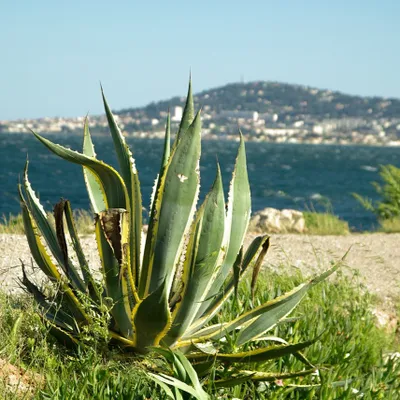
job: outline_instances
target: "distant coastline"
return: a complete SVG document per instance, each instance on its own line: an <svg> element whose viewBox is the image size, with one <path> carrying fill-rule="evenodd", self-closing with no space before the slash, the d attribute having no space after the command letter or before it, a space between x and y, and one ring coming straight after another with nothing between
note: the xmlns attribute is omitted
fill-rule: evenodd
<svg viewBox="0 0 400 400"><path fill-rule="evenodd" d="M334 91L276 82L258 81L246 83L235 83L204 91L194 96L195 106L202 109L202 130L204 139L219 140L237 140L238 126L248 141L278 143L291 143L390 146L400 146L400 99L390 98L353 96ZM170 99L151 103L146 106L113 111L121 131L128 137L160 138L164 136L165 123L170 109L171 131L176 132L182 117L185 97L174 97ZM32 130L40 134L53 133L71 135L81 134L85 119L83 115L75 118L55 117L47 117L35 119L23 119L11 121L0 121L0 133L26 133ZM93 115L88 119L89 127L94 135L108 135L108 124L105 115Z"/></svg>
<svg viewBox="0 0 400 400"><path fill-rule="evenodd" d="M274 138L262 136L256 136L249 134L244 134L244 137L247 142L272 143L279 144L295 144L318 145L362 146L393 147L400 147L400 140L393 140L387 141L369 137L359 138L354 141L344 137L329 137L307 138L294 136L288 137L280 137ZM157 132L141 132L129 133L124 131L123 136L132 138L155 139L160 140L164 138L164 131ZM207 133L202 135L203 140L217 141L231 141L235 142L239 141L239 131L235 134L228 134L220 135ZM40 134L47 136L65 136L66 139L69 136L82 136L84 130L63 132L58 131L54 132L40 132ZM27 130L16 132L4 132L0 131L0 135L3 136L18 134L25 134L29 135L31 132ZM95 130L91 132L93 137L101 137L108 136L108 132L96 132ZM173 140L174 135L171 135Z"/></svg>

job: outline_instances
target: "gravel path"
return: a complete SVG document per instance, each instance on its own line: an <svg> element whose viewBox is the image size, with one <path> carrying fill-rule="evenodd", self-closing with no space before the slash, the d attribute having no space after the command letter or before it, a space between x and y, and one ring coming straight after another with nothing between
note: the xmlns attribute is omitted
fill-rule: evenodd
<svg viewBox="0 0 400 400"><path fill-rule="evenodd" d="M372 233L373 234L353 234L346 236L315 236L283 234L271 235L271 247L265 261L266 266L276 269L284 268L290 270L298 267L307 275L311 275L319 270L328 268L331 262L342 257L351 246L351 249L346 259L346 265L359 271L368 289L382 300L382 308L392 310L395 302L399 303L400 295L400 234L394 234ZM25 237L21 235L4 235L0 236L0 287L5 291L14 292L19 290L17 278L21 276L20 259L26 264L30 266L31 260L27 243ZM99 266L99 261L93 236L82 237L82 245L91 266ZM250 233L246 240L247 244L254 235Z"/></svg>

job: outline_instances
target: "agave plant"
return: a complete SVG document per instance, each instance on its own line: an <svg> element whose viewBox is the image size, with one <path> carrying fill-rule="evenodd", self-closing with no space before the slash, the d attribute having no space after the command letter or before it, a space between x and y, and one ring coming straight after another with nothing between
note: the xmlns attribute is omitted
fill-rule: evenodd
<svg viewBox="0 0 400 400"><path fill-rule="evenodd" d="M240 351L242 346L258 338L288 316L310 288L334 272L337 266L281 296L240 315L228 322L217 322L218 312L230 296L234 295L240 281L249 269L253 267L252 288L256 285L257 276L269 245L269 237L265 235L257 237L244 252L243 244L250 217L251 199L246 163L245 144L241 134L226 207L220 169L217 164L215 180L203 203L196 209L200 184L201 123L200 112L195 115L191 84L190 85L181 123L174 142L170 147L170 118L167 118L165 140L160 170L152 195L147 233L143 240L141 188L135 162L103 93L104 106L119 166L119 171L97 158L86 119L82 152L77 152L57 144L33 132L37 139L55 154L68 161L82 166L87 190L94 213L96 239L101 262L102 282L97 281L87 263L74 222L70 201L62 200L54 208L54 226L49 220L29 182L27 162L23 182L19 189L25 231L34 260L58 290L51 296L47 296L30 280L23 268L23 283L34 296L53 334L63 342L71 345L79 343L82 330L89 332L96 313L107 305L110 314L109 337L122 348L144 354L153 347L165 347L182 351L195 364L202 364L211 358L228 363L262 361L293 353L311 368L313 367L299 352L315 340L292 344L284 343L250 351ZM230 335L235 337L236 352L227 354L218 346ZM214 343L212 352L204 348L205 343Z"/></svg>

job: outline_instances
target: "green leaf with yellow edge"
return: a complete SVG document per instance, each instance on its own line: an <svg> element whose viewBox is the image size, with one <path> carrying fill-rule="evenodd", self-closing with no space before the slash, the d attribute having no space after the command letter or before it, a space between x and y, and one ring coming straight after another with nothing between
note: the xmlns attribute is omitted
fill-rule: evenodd
<svg viewBox="0 0 400 400"><path fill-rule="evenodd" d="M55 337L58 341L68 348L75 349L77 349L79 345L79 341L74 337L66 331L55 325L48 322L50 326L50 334Z"/></svg>
<svg viewBox="0 0 400 400"><path fill-rule="evenodd" d="M98 213L106 209L107 200L101 186L99 179L92 171L83 165L83 170L84 178L87 190L92 207L95 213ZM86 116L84 124L83 154L92 158L96 158L95 148L92 141L88 123L88 119Z"/></svg>
<svg viewBox="0 0 400 400"><path fill-rule="evenodd" d="M164 281L157 289L136 305L132 312L132 318L135 330L134 347L140 352L145 352L149 351L148 347L153 346L158 346L160 342L164 337L168 331L171 325L171 316L168 303L167 290L165 282Z"/></svg>
<svg viewBox="0 0 400 400"><path fill-rule="evenodd" d="M171 344L184 334L187 329L194 319L197 312L205 298L207 292L213 281L212 279L220 252L224 231L225 207L222 180L219 166L217 166L217 174L211 189L198 213L196 228L198 240L194 237L189 242L183 273L184 281L183 279L184 290L181 295L182 299L178 304L173 315L173 323L167 337Z"/></svg>
<svg viewBox="0 0 400 400"><path fill-rule="evenodd" d="M94 157L88 156L60 145L54 143L38 134L33 132L36 138L50 150L55 154L64 159L70 162L81 165L89 169L98 179L101 189L104 194L106 208L123 208L130 212L130 207L128 199L128 194L124 183L121 177L115 169L103 162L98 160Z"/></svg>
<svg viewBox="0 0 400 400"><path fill-rule="evenodd" d="M154 206L154 213L150 221L143 261L139 291L139 296L142 298L155 290L165 281L168 297L177 263L181 254L185 236L190 226L195 210L199 189L199 162L201 145L200 140L201 127L200 114L198 113L195 119L172 153L164 172L160 178L160 183Z"/></svg>
<svg viewBox="0 0 400 400"><path fill-rule="evenodd" d="M119 224L119 214L117 214L118 218L114 218L115 214L112 209L107 217L107 212L100 213L96 217L95 231L98 248L105 284L107 297L111 298L113 302L111 313L117 325L119 330L126 338L131 339L133 334L132 323L130 317L131 311L131 307L129 299L129 293L126 292L126 285L122 284L121 269L119 262L122 262L122 245L117 243ZM106 227L106 233L104 230Z"/></svg>
<svg viewBox="0 0 400 400"><path fill-rule="evenodd" d="M202 310L200 309L193 323L183 337L183 339L188 339L195 333L204 327L209 322L222 306L232 293L234 289L236 279L234 275L232 275L224 287L224 289L214 298L210 299L210 305L206 313L201 318L197 318ZM263 249L268 249L269 245L269 235L263 235L255 238L248 248L243 258L239 275L239 281L256 259L255 265L261 263L266 253Z"/></svg>
<svg viewBox="0 0 400 400"><path fill-rule="evenodd" d="M163 195L163 191L161 188L165 183L165 176L170 158L170 114L168 113L165 135L164 142L164 151L159 173L155 181L152 192L150 206L149 220L146 240L143 261L143 267L141 272L139 290L139 296L141 297L145 296L146 287L150 275L151 255L155 242L158 226L158 215L160 211L160 204L159 197Z"/></svg>
<svg viewBox="0 0 400 400"><path fill-rule="evenodd" d="M256 284L260 270L261 270L262 263L265 256L269 248L269 240L267 240L263 243L262 248L262 250L257 260L257 261L253 267L253 271L251 283L251 294L254 302L255 288L256 290Z"/></svg>
<svg viewBox="0 0 400 400"><path fill-rule="evenodd" d="M34 220L29 211L22 193L22 188L20 184L19 189L20 200L25 234L27 238L30 250L33 257L39 267L52 281L57 283L62 291L65 294L68 305L74 317L80 322L88 322L89 320L80 302L59 272L57 268L52 261L45 248L37 232L37 227Z"/></svg>
<svg viewBox="0 0 400 400"><path fill-rule="evenodd" d="M228 363L242 363L261 362L277 358L300 351L316 342L319 338L290 345L276 345L254 350L244 352L227 354L219 353L212 355L204 353L192 353L187 355L187 359L195 361L203 361L211 358Z"/></svg>
<svg viewBox="0 0 400 400"><path fill-rule="evenodd" d="M274 373L259 371L255 371L241 370L233 375L227 379L221 379L213 381L212 383L216 388L229 387L238 386L236 385L241 384L247 381L260 382L273 382L277 380L291 379L298 377L303 377L312 374L316 369L309 369L307 370L299 371L295 372L279 373Z"/></svg>
<svg viewBox="0 0 400 400"><path fill-rule="evenodd" d="M194 103L192 89L192 82L190 76L189 81L187 96L185 106L183 112L182 117L177 135L174 143L173 148L175 148L181 138L189 128L192 123L194 119L195 114L194 109Z"/></svg>
<svg viewBox="0 0 400 400"><path fill-rule="evenodd" d="M28 162L27 160L24 171L24 186L27 199L25 203L39 230L61 268L70 281L72 286L78 291L85 292L85 285L78 273L72 260L66 255L65 250L61 249L60 244L53 227L49 222L45 211L38 198L32 188L28 178ZM20 189L20 194L22 197L22 193Z"/></svg>
<svg viewBox="0 0 400 400"><path fill-rule="evenodd" d="M249 223L251 210L251 205L250 188L248 178L244 140L240 133L240 143L230 186L226 219L224 244L227 248L226 254L219 272L208 293L207 297L211 298L218 295L227 277L233 273L232 267L243 244L245 234ZM206 312L213 300L204 301L200 309L199 316Z"/></svg>
<svg viewBox="0 0 400 400"><path fill-rule="evenodd" d="M307 283L303 283L292 290L247 312L242 314L235 319L222 325L220 330L200 337L196 335L196 341L218 340L227 335L231 332L241 327L235 344L239 346L251 340L256 338L273 327L287 316L297 305L311 287L327 278L338 269L341 263L339 261L335 266L316 277ZM187 335L185 335L179 346L185 345L186 341L190 341L190 335L197 331L192 331ZM207 321L204 318L199 321Z"/></svg>
<svg viewBox="0 0 400 400"><path fill-rule="evenodd" d="M72 333L78 333L76 322L72 315L64 311L60 304L58 304L54 301L46 297L35 284L30 281L27 276L26 271L24 264L22 264L22 268L23 276L21 282L25 287L27 291L33 295L40 308L44 318L54 324L65 330L69 331Z"/></svg>
<svg viewBox="0 0 400 400"><path fill-rule="evenodd" d="M95 281L91 272L80 242L79 236L76 228L70 203L67 199L63 203L63 208L65 217L67 224L68 229L74 250L77 256L85 283L91 297L98 305L101 301L101 294L98 289Z"/></svg>
<svg viewBox="0 0 400 400"><path fill-rule="evenodd" d="M318 283L324 280L337 270L341 264L339 261L338 263L328 270L306 283L297 287L290 292L271 301L251 311L248 315L244 314L240 325L249 320L254 315L261 315L244 329L242 329L237 338L237 345L241 345L271 329L281 320L291 313L301 300L309 289ZM236 321L231 324L236 325Z"/></svg>
<svg viewBox="0 0 400 400"><path fill-rule="evenodd" d="M285 344L289 344L287 341L279 337L273 336L262 336L252 340L254 341L252 342L265 341L270 341L277 342ZM303 353L299 352L297 352L293 354L298 360L306 365L310 368L316 368L306 357Z"/></svg>
<svg viewBox="0 0 400 400"><path fill-rule="evenodd" d="M129 207L124 207L128 210L130 219L129 243L130 251L130 259L128 263L131 269L135 284L138 282L141 261L140 256L142 225L142 202L140 184L134 159L131 152L106 100L104 93L102 88L102 95L106 114L120 170L121 176L125 184L127 190L129 202Z"/></svg>
<svg viewBox="0 0 400 400"><path fill-rule="evenodd" d="M165 134L164 141L164 147L162 159L160 175L161 173L163 168L167 165L170 155L171 151L170 150L170 138L171 134L170 117L170 112L168 112L167 117Z"/></svg>

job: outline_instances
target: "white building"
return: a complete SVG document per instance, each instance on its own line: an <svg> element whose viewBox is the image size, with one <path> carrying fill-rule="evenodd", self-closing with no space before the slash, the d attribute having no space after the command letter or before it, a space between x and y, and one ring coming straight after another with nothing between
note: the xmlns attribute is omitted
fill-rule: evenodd
<svg viewBox="0 0 400 400"><path fill-rule="evenodd" d="M174 110L172 115L171 118L172 121L181 121L183 114L183 108L181 106L178 106L174 107Z"/></svg>

